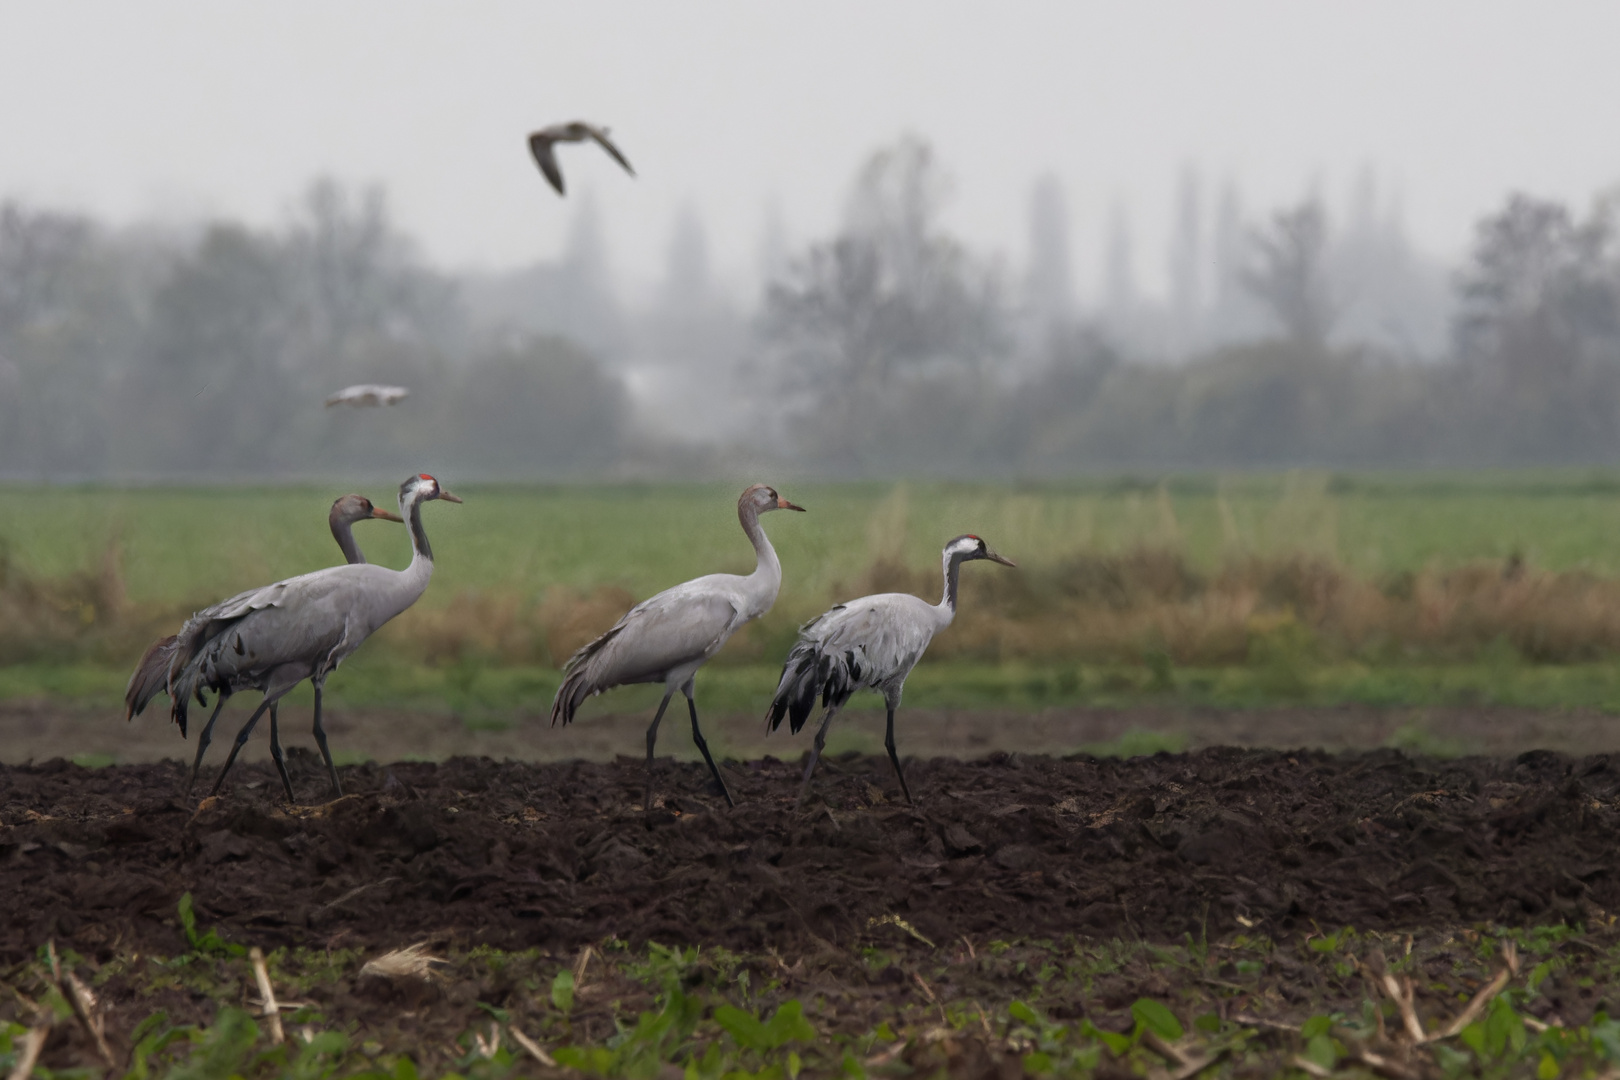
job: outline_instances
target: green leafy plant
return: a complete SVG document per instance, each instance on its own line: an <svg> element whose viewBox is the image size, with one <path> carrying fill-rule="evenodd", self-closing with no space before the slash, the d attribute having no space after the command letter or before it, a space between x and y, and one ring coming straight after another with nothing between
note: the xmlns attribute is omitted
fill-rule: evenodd
<svg viewBox="0 0 1620 1080"><path fill-rule="evenodd" d="M244 945L227 941L213 927L199 933L195 914L192 895L188 890L180 899L178 905L178 916L187 941L194 952L205 955L240 957L247 955L248 949Z"/></svg>

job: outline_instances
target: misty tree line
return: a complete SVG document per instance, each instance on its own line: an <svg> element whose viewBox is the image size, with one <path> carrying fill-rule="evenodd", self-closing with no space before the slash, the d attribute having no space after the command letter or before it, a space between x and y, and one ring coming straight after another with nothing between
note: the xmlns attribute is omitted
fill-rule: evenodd
<svg viewBox="0 0 1620 1080"><path fill-rule="evenodd" d="M1620 453L1620 202L1601 199L1583 216L1555 203L1517 195L1479 222L1470 258L1449 279L1419 264L1369 197L1337 228L1316 196L1250 221L1225 191L1212 229L1202 229L1196 184L1182 183L1165 300L1136 293L1125 224L1115 219L1100 300L1086 309L1074 303L1062 201L1043 184L1031 204L1031 259L1021 278L943 228L948 178L926 143L907 138L874 154L857 174L837 233L793 253L777 241L758 302L735 304L711 279L701 224L689 212L678 222L662 287L632 305L617 296L596 217L586 206L563 258L510 273L452 275L428 266L389 219L382 196L317 181L280 229L216 223L194 229L111 228L83 216L8 203L0 207L0 476L31 479L253 476L426 469L489 477L685 473L770 464L830 475L1049 475L1094 468L1617 463ZM322 409L324 395L351 382L403 383L413 396L392 410ZM1449 288L1450 326L1443 335L1431 327L1438 288Z"/></svg>
<svg viewBox="0 0 1620 1080"><path fill-rule="evenodd" d="M391 225L379 192L355 193L324 180L311 185L285 228L271 231L218 222L187 233L150 229L110 230L85 217L6 205L0 208L0 475L23 479L227 477L455 467L495 476L603 467L617 460L628 407L624 387L589 351L561 337L507 333L470 322L459 282L422 264L408 241ZM357 382L397 383L411 388L411 398L391 409L323 409L324 395Z"/></svg>

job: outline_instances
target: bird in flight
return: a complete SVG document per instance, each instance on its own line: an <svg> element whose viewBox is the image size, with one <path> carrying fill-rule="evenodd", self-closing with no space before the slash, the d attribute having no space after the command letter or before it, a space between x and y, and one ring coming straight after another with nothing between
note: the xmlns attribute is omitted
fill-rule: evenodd
<svg viewBox="0 0 1620 1080"><path fill-rule="evenodd" d="M579 142L594 140L633 177L635 172L623 155L608 137L608 129L579 121L551 125L531 133L528 140L531 151L541 171L559 195L565 194L565 184L554 154L554 145L560 142Z"/></svg>
<svg viewBox="0 0 1620 1080"><path fill-rule="evenodd" d="M370 407L395 404L407 397L411 391L404 387L378 384L357 384L343 389L325 398L325 406L344 405L355 407Z"/></svg>

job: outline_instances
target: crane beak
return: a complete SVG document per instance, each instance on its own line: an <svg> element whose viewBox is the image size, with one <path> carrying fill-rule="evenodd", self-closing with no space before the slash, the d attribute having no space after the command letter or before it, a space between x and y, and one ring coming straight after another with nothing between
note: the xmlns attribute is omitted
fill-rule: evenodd
<svg viewBox="0 0 1620 1080"><path fill-rule="evenodd" d="M1017 564L1014 561L991 550L987 550L984 557L999 564L1016 568Z"/></svg>
<svg viewBox="0 0 1620 1080"><path fill-rule="evenodd" d="M399 516L380 507L374 507L371 516L374 518L403 523L404 519Z"/></svg>
<svg viewBox="0 0 1620 1080"><path fill-rule="evenodd" d="M777 509L783 509L804 512L804 508L793 503L784 498L779 496L777 503Z"/></svg>
<svg viewBox="0 0 1620 1080"><path fill-rule="evenodd" d="M459 504L464 503L461 498L444 489L440 488L438 492L437 498L454 503Z"/></svg>

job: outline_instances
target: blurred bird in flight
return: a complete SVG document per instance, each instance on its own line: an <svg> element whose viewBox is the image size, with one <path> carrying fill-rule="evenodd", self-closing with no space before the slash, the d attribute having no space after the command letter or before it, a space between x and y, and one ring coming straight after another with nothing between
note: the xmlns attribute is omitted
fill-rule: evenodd
<svg viewBox="0 0 1620 1080"><path fill-rule="evenodd" d="M411 391L404 387L376 384L357 384L343 389L325 399L325 406L344 405L356 407L370 407L395 404L407 397Z"/></svg>
<svg viewBox="0 0 1620 1080"><path fill-rule="evenodd" d="M541 171L559 195L565 194L565 184L554 154L554 145L560 142L579 142L594 140L633 177L635 172L618 148L609 140L607 127L599 127L580 121L551 125L529 134L529 147Z"/></svg>

